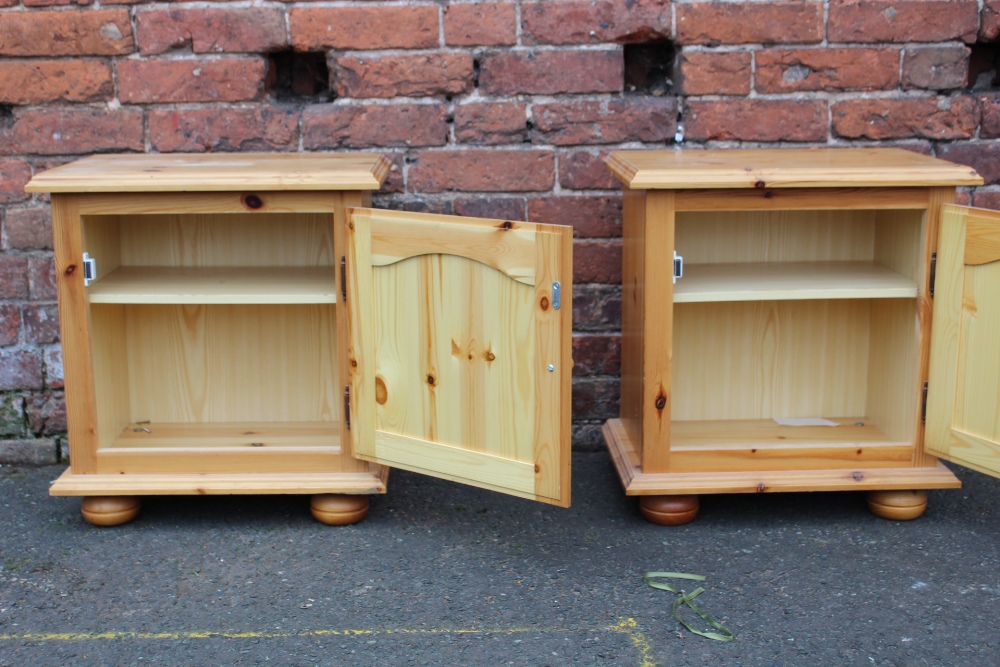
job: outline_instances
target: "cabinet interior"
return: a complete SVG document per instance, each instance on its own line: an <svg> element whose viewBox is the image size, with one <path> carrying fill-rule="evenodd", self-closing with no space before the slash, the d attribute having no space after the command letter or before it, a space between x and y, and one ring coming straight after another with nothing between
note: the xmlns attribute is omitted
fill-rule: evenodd
<svg viewBox="0 0 1000 667"><path fill-rule="evenodd" d="M784 447L843 443L912 445L916 436L920 395L917 374L919 362L918 286L923 284L922 256L926 210L794 210L677 212L674 248L684 258L685 274L675 285L672 369L671 449L745 447L756 442ZM841 426L779 426L775 418L826 418Z"/></svg>
<svg viewBox="0 0 1000 667"><path fill-rule="evenodd" d="M322 448L329 455L339 448L342 391L337 391L336 300L332 213L102 215L83 217L84 250L96 261L96 278L88 288L99 449L148 450L160 448L241 449L260 453L273 448ZM115 465L126 471L143 472L140 464L123 457ZM299 457L291 465L308 468L318 461ZM239 458L227 457L229 466L239 466Z"/></svg>

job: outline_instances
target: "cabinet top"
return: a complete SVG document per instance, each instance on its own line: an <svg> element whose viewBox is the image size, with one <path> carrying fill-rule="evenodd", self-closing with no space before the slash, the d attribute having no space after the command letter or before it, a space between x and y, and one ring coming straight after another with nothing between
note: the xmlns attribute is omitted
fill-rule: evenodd
<svg viewBox="0 0 1000 667"><path fill-rule="evenodd" d="M375 190L380 187L391 166L390 160L380 154L366 153L328 154L320 153L217 153L213 154L120 154L95 155L48 170L35 176L24 189L28 192L79 193L226 191L242 190Z"/></svg>
<svg viewBox="0 0 1000 667"><path fill-rule="evenodd" d="M981 185L984 181L972 168L896 148L815 148L811 149L651 150L615 151L607 159L608 168L627 186L634 189L694 189L725 188L888 187Z"/></svg>

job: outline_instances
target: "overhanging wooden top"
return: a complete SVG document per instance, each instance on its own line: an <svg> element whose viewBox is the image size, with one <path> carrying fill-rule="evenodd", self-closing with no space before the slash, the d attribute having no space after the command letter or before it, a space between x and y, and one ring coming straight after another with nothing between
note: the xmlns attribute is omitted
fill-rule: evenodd
<svg viewBox="0 0 1000 667"><path fill-rule="evenodd" d="M634 189L772 188L847 187L885 187L982 185L983 179L971 168L897 148L817 148L813 149L752 149L615 151L608 157L607 163L612 172L627 186Z"/></svg>
<svg viewBox="0 0 1000 667"><path fill-rule="evenodd" d="M391 165L386 157L373 153L347 153L343 154L315 153L228 153L224 154L112 154L91 156L38 174L24 188L28 192L73 193L222 191L271 190L375 190L380 187Z"/></svg>

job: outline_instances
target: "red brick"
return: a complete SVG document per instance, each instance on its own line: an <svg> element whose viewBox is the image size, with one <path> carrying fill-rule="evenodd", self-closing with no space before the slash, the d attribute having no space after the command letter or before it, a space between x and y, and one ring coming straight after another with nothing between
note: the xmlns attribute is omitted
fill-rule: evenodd
<svg viewBox="0 0 1000 667"><path fill-rule="evenodd" d="M972 205L981 208L1000 210L1000 192L996 191L981 191L977 190L973 195Z"/></svg>
<svg viewBox="0 0 1000 667"><path fill-rule="evenodd" d="M556 145L615 143L630 141L658 142L673 139L676 130L677 100L672 97L628 97L609 101L586 101L535 105L533 111L534 134L546 142Z"/></svg>
<svg viewBox="0 0 1000 667"><path fill-rule="evenodd" d="M672 32L671 3L667 0L633 0L626 2L619 0L605 0L597 2L536 2L524 3L521 8L522 38L525 44L575 44L616 42L620 43L645 42L670 39Z"/></svg>
<svg viewBox="0 0 1000 667"><path fill-rule="evenodd" d="M26 342L33 344L49 344L59 342L59 319L56 305L43 305L35 304L24 307L22 313Z"/></svg>
<svg viewBox="0 0 1000 667"><path fill-rule="evenodd" d="M0 346L9 346L17 344L19 340L19 334L22 322L20 308L17 304L4 303L0 303Z"/></svg>
<svg viewBox="0 0 1000 667"><path fill-rule="evenodd" d="M607 195L603 196L558 196L544 197L528 200L528 218L533 221L545 223L566 225L574 227L574 236L578 238L599 238L620 237L622 233L622 198L618 195Z"/></svg>
<svg viewBox="0 0 1000 667"><path fill-rule="evenodd" d="M992 42L1000 38L1000 0L985 0L980 16L980 26L978 36L980 42Z"/></svg>
<svg viewBox="0 0 1000 667"><path fill-rule="evenodd" d="M607 189L619 189L621 185L606 166L603 155L595 154L584 150L567 152L559 154L559 183L564 188L576 190Z"/></svg>
<svg viewBox="0 0 1000 667"><path fill-rule="evenodd" d="M447 110L442 104L370 105L349 105L328 104L308 106L303 113L303 138L305 148L310 150L344 148L426 146L444 145L448 138Z"/></svg>
<svg viewBox="0 0 1000 667"><path fill-rule="evenodd" d="M137 12L137 34L139 49L144 54L158 54L177 49L189 49L195 53L254 53L271 51L287 45L284 10L272 8L255 7L244 9L239 8L223 9L172 9Z"/></svg>
<svg viewBox="0 0 1000 667"><path fill-rule="evenodd" d="M938 157L953 162L974 168L984 180L986 185L992 185L1000 183L1000 142L980 142L976 143L957 143L942 145L938 151Z"/></svg>
<svg viewBox="0 0 1000 667"><path fill-rule="evenodd" d="M51 389L62 389L64 385L64 373L62 357L62 351L60 346L54 346L44 351L43 356L43 367L45 378L46 386Z"/></svg>
<svg viewBox="0 0 1000 667"><path fill-rule="evenodd" d="M981 113L981 121L980 136L984 138L993 138L1000 137L1000 94L990 94L979 97Z"/></svg>
<svg viewBox="0 0 1000 667"><path fill-rule="evenodd" d="M28 258L21 256L12 256L0 255L0 299L23 299L28 297L29 293L27 277Z"/></svg>
<svg viewBox="0 0 1000 667"><path fill-rule="evenodd" d="M111 66L105 61L45 60L31 60L15 61L7 60L0 63L0 103L19 105L25 105L64 101L69 102L88 102L111 99L114 93Z"/></svg>
<svg viewBox="0 0 1000 667"><path fill-rule="evenodd" d="M515 4L510 2L464 4L446 6L444 16L444 31L445 43L450 46L490 46L513 45L517 40L517 21Z"/></svg>
<svg viewBox="0 0 1000 667"><path fill-rule="evenodd" d="M25 185L31 180L32 175L30 166L26 161L17 159L0 159L0 172L3 176L0 180L0 203L10 203L25 200L28 196L24 189ZM17 146L10 141L8 131L0 123L0 138L8 144L7 150L17 150ZM0 143L0 155L5 151L4 146Z"/></svg>
<svg viewBox="0 0 1000 667"><path fill-rule="evenodd" d="M17 6L20 2L20 0L0 0L0 8L5 8Z"/></svg>
<svg viewBox="0 0 1000 667"><path fill-rule="evenodd" d="M362 50L431 48L439 45L439 31L438 8L433 6L364 6L355 7L293 8L290 13L291 43L296 50Z"/></svg>
<svg viewBox="0 0 1000 667"><path fill-rule="evenodd" d="M621 336L613 334L581 334L573 337L573 376L620 375Z"/></svg>
<svg viewBox="0 0 1000 667"><path fill-rule="evenodd" d="M112 150L144 151L145 145L143 135L143 115L141 111L124 109L114 110L87 108L50 108L15 112L13 125L0 128L0 154L6 150L19 153L43 155L58 155L81 154Z"/></svg>
<svg viewBox="0 0 1000 667"><path fill-rule="evenodd" d="M0 350L0 391L12 391L42 389L43 383L41 357L37 351L23 349L9 348Z"/></svg>
<svg viewBox="0 0 1000 667"><path fill-rule="evenodd" d="M979 9L977 0L846 0L841 2L829 2L828 31L829 42L893 43L914 42L937 42L958 39L970 43L975 41L979 26Z"/></svg>
<svg viewBox="0 0 1000 667"><path fill-rule="evenodd" d="M825 49L763 50L756 54L755 89L761 93L780 93L802 91L840 90L884 90L896 88L899 83L900 53L898 49L833 48Z"/></svg>
<svg viewBox="0 0 1000 667"><path fill-rule="evenodd" d="M750 100L716 101L692 101L687 104L686 121L686 138L694 140L790 141L824 141L827 137L827 105L824 101L772 100L754 99Z"/></svg>
<svg viewBox="0 0 1000 667"><path fill-rule="evenodd" d="M0 55L19 56L121 55L133 52L135 48L131 22L127 9L66 11L38 11L5 13L0 31Z"/></svg>
<svg viewBox="0 0 1000 667"><path fill-rule="evenodd" d="M863 99L845 100L833 103L831 108L832 128L841 137L874 140L915 137L942 140L964 139L972 137L979 123L980 114L977 101L971 97L940 98L934 97L896 99Z"/></svg>
<svg viewBox="0 0 1000 667"><path fill-rule="evenodd" d="M491 95L588 93L595 92L620 92L624 87L624 64L621 49L607 50L519 51L501 51L488 53L482 57L480 66L479 87L482 93Z"/></svg>
<svg viewBox="0 0 1000 667"><path fill-rule="evenodd" d="M29 427L35 435L51 435L65 433L67 429L65 400L62 394L42 394L28 396L25 402L25 413L27 417Z"/></svg>
<svg viewBox="0 0 1000 667"><path fill-rule="evenodd" d="M57 299L57 291L55 279L55 270L53 257L50 253L47 257L28 256L28 266L27 277L29 288L30 298L37 301L48 301Z"/></svg>
<svg viewBox="0 0 1000 667"><path fill-rule="evenodd" d="M399 55L376 57L347 56L336 58L331 64L331 80L339 97L384 98L407 96L411 97L460 94L472 90L474 69L472 55L468 53L435 53L416 55Z"/></svg>
<svg viewBox="0 0 1000 667"><path fill-rule="evenodd" d="M934 90L956 89L965 86L969 70L970 48L959 45L940 47L916 47L906 48L904 52L902 84L906 88L920 88Z"/></svg>
<svg viewBox="0 0 1000 667"><path fill-rule="evenodd" d="M410 191L430 193L449 191L513 192L532 191L548 191L554 184L554 156L552 152L541 150L505 150L473 149L469 150L425 151L416 154L409 169L408 185Z"/></svg>
<svg viewBox="0 0 1000 667"><path fill-rule="evenodd" d="M453 202L454 214L462 216L518 221L526 220L526 203L523 197L477 197L470 198L458 198Z"/></svg>
<svg viewBox="0 0 1000 667"><path fill-rule="evenodd" d="M220 108L173 110L166 111L154 110L149 112L149 128L150 140L154 148L161 152L245 151L298 150L298 114L297 110L272 107L251 108Z"/></svg>
<svg viewBox="0 0 1000 667"><path fill-rule="evenodd" d="M252 100L261 96L266 69L265 61L261 58L229 58L216 60L154 60L150 61L130 60L120 61L117 68L120 98L123 102L136 103L189 102L231 102Z"/></svg>
<svg viewBox="0 0 1000 667"><path fill-rule="evenodd" d="M622 246L620 240L575 240L574 245L574 283L620 284L622 277Z"/></svg>
<svg viewBox="0 0 1000 667"><path fill-rule="evenodd" d="M788 43L819 43L823 37L823 2L783 1L764 2L699 2L676 5L676 31L678 44L732 44L755 43L775 44Z"/></svg>
<svg viewBox="0 0 1000 667"><path fill-rule="evenodd" d="M6 239L5 248L21 250L51 249L53 241L50 210L41 208L33 208L29 209L7 209L5 223Z"/></svg>
<svg viewBox="0 0 1000 667"><path fill-rule="evenodd" d="M621 285L574 285L573 302L573 327L575 332L592 331L615 331L621 328Z"/></svg>
<svg viewBox="0 0 1000 667"><path fill-rule="evenodd" d="M518 143L527 140L526 104L518 102L478 102L459 105L455 111L455 135L458 142L470 144L495 144Z"/></svg>
<svg viewBox="0 0 1000 667"><path fill-rule="evenodd" d="M751 54L747 52L710 52L685 50L681 55L679 61L679 80L682 92L688 95L745 95L750 92L751 76Z"/></svg>

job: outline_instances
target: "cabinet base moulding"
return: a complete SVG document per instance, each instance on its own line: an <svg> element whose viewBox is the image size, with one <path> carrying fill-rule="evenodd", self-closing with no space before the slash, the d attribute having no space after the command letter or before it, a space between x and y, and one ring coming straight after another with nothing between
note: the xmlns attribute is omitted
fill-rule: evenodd
<svg viewBox="0 0 1000 667"><path fill-rule="evenodd" d="M820 491L876 491L887 490L906 491L920 489L961 488L961 483L950 470L939 462L929 467L844 468L819 470L789 470L721 472L646 473L641 470L638 450L630 440L620 420L612 419L605 423L603 430L604 437L626 494L635 496Z"/></svg>
<svg viewBox="0 0 1000 667"><path fill-rule="evenodd" d="M132 496L155 495L256 495L279 494L309 495L322 494L385 494L389 468L380 466L375 472L343 473L296 473L200 474L196 473L172 474L75 474L70 470L65 471L49 488L52 496Z"/></svg>

